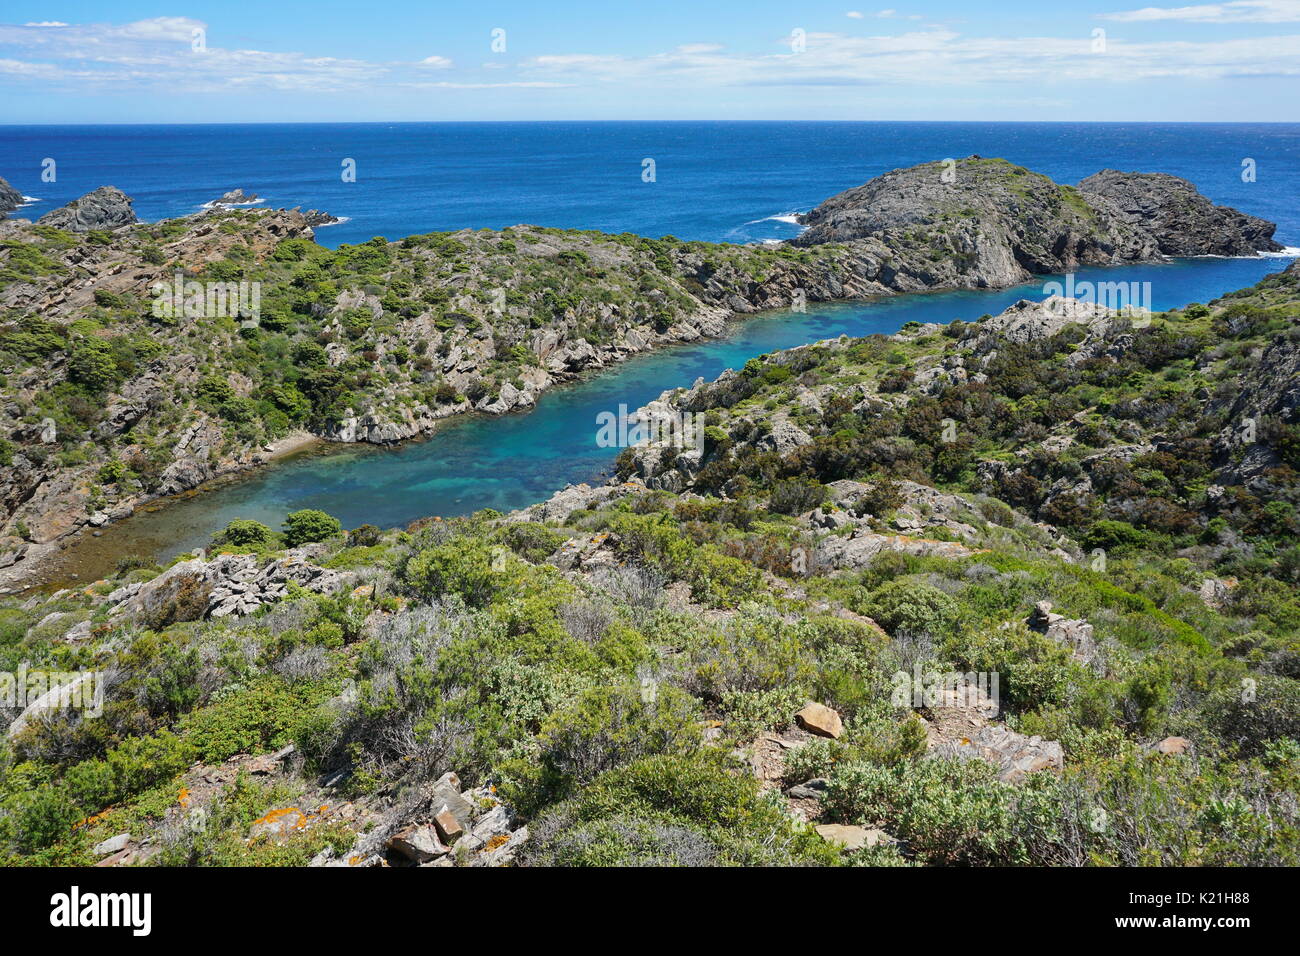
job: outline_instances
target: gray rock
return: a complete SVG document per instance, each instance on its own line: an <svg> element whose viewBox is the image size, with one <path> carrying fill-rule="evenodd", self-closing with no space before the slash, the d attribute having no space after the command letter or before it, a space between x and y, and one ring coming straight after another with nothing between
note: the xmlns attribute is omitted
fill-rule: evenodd
<svg viewBox="0 0 1300 956"><path fill-rule="evenodd" d="M107 856L125 849L130 842L132 836L128 833L121 833L106 840L94 846L92 851L95 855L100 857Z"/></svg>
<svg viewBox="0 0 1300 956"><path fill-rule="evenodd" d="M448 854L451 850L440 841L433 827L427 826L409 827L393 835L388 842L388 848L414 862L423 864Z"/></svg>
<svg viewBox="0 0 1300 956"><path fill-rule="evenodd" d="M1228 207L1216 206L1187 180L1161 173L1144 173L1104 170L1081 181L1078 188L1081 195L1095 206L1107 211L1113 218L1153 237L1161 253L1168 256L1218 255L1229 256L1252 255L1260 251L1280 251L1283 247L1274 241L1275 224Z"/></svg>
<svg viewBox="0 0 1300 956"><path fill-rule="evenodd" d="M4 218L9 213L23 205L24 199L22 193L13 187L4 179L0 177L0 218Z"/></svg>
<svg viewBox="0 0 1300 956"><path fill-rule="evenodd" d="M64 206L50 212L40 218L37 224L78 232L85 232L93 230L110 230L134 224L138 221L133 211L131 198L115 187L105 185Z"/></svg>
<svg viewBox="0 0 1300 956"><path fill-rule="evenodd" d="M804 783L793 786L786 790L786 796L795 799L812 799L821 800L830 782L825 778L815 778Z"/></svg>

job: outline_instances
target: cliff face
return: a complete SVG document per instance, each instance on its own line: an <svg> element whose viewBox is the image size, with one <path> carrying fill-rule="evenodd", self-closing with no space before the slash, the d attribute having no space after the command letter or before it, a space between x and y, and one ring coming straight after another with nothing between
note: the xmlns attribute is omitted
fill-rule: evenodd
<svg viewBox="0 0 1300 956"><path fill-rule="evenodd" d="M1110 265L1150 261L1169 255L1245 255L1281 249L1272 239L1274 224L1212 203L1185 180L1162 174L1121 173L1109 169L1084 180L1077 190L1002 160L973 157L949 163L931 163L891 172L827 200L802 218L808 229L793 242L804 247L839 242L874 253L882 245L892 252L891 265L896 274L931 277L933 284L975 288L1013 285L1035 274L1064 272L1082 265Z"/></svg>

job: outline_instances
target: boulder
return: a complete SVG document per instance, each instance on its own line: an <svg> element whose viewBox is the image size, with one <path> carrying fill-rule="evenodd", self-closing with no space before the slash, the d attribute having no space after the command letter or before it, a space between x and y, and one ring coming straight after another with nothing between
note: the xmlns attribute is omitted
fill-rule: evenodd
<svg viewBox="0 0 1300 956"><path fill-rule="evenodd" d="M464 835L465 830L452 812L447 808L437 813L434 818L434 824L440 838L447 845L452 845Z"/></svg>
<svg viewBox="0 0 1300 956"><path fill-rule="evenodd" d="M838 846L847 853L862 848L897 842L882 830L852 825L832 824L822 824L815 827L816 832L827 842Z"/></svg>
<svg viewBox="0 0 1300 956"><path fill-rule="evenodd" d="M819 736L836 739L840 737L843 729L842 721L839 714L834 710L817 702L810 702L795 714L795 721L802 729Z"/></svg>
<svg viewBox="0 0 1300 956"><path fill-rule="evenodd" d="M1158 753L1165 755L1182 755L1189 752L1192 746L1191 741L1183 737L1177 736L1171 736L1165 738L1156 744L1154 749Z"/></svg>
<svg viewBox="0 0 1300 956"><path fill-rule="evenodd" d="M388 842L388 848L400 854L413 862L422 864L446 855L451 849L443 844L432 826L425 825L408 827L393 835Z"/></svg>
<svg viewBox="0 0 1300 956"><path fill-rule="evenodd" d="M121 833L94 845L92 852L95 856L100 857L108 856L124 850L130 842L132 836L128 833Z"/></svg>
<svg viewBox="0 0 1300 956"><path fill-rule="evenodd" d="M138 221L132 207L133 200L116 187L104 186L42 216L38 221L38 225L49 226L75 232L86 232L94 230L110 230L134 224Z"/></svg>

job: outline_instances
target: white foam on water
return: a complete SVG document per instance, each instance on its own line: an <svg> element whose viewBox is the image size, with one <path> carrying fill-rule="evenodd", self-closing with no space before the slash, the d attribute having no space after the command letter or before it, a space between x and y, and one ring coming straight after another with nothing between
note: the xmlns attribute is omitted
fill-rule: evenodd
<svg viewBox="0 0 1300 956"><path fill-rule="evenodd" d="M745 225L757 224L764 222L775 221L795 225L799 225L798 216L802 214L798 211L789 211L746 222Z"/></svg>
<svg viewBox="0 0 1300 956"><path fill-rule="evenodd" d="M252 201L238 203L222 202L215 200L202 204L199 208L206 209L229 208L234 208L254 206L262 204L267 201L263 197Z"/></svg>

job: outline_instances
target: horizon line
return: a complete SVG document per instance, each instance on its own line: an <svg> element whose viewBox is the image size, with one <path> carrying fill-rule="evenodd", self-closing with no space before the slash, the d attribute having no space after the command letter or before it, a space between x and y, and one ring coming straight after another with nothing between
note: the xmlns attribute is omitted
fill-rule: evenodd
<svg viewBox="0 0 1300 956"><path fill-rule="evenodd" d="M506 119L484 120L276 120L185 122L145 121L23 123L19 122L0 122L0 129L32 127L110 127L153 126L184 127L230 126L422 125L479 125L528 124L534 125L557 124L657 124L670 123L693 124L772 124L795 125L834 124L934 124L957 125L1142 125L1183 126L1211 125L1228 126L1300 126L1300 120L1016 120L840 119L778 119Z"/></svg>

